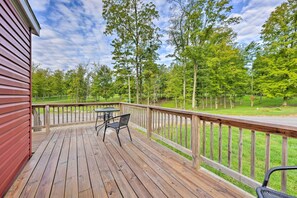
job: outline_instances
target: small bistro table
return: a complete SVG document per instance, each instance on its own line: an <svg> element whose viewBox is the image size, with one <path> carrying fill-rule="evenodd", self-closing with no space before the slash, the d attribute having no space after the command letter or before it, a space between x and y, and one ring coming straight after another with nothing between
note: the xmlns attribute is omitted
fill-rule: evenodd
<svg viewBox="0 0 297 198"><path fill-rule="evenodd" d="M98 113L97 114L97 116L95 126L95 128L96 132L99 127L100 127L99 131L103 126L105 126L107 120L111 118L113 113L115 112L119 112L120 110L113 107L105 107L107 108L102 108L94 109L94 112ZM103 123L98 125L98 120L101 116L100 113L103 113L103 121L104 121Z"/></svg>

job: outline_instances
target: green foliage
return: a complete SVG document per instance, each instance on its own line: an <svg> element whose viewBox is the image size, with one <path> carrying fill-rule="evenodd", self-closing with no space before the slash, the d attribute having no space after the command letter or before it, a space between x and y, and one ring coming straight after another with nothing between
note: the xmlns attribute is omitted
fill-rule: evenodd
<svg viewBox="0 0 297 198"><path fill-rule="evenodd" d="M175 106L177 109L178 105L178 101L183 99L182 98L183 84L183 80L184 79L180 78L180 74L181 74L183 69L181 66L177 65L173 65L170 69L168 75L168 79L166 83L166 88L165 92L166 96L170 98L174 98L175 102Z"/></svg>
<svg viewBox="0 0 297 198"><path fill-rule="evenodd" d="M111 69L105 65L100 65L94 64L94 70L91 75L92 76L91 95L96 98L96 102L99 96L103 97L106 100L112 96L113 94L113 84L112 77L113 73Z"/></svg>
<svg viewBox="0 0 297 198"><path fill-rule="evenodd" d="M271 97L281 96L284 100L284 105L287 105L287 99L295 95L297 88L297 42L297 2L293 0L288 0L287 2L283 3L272 12L269 18L263 26L261 37L264 43L262 52L258 54L257 58L254 63L254 68L256 75L256 80L262 93Z"/></svg>
<svg viewBox="0 0 297 198"><path fill-rule="evenodd" d="M69 85L67 92L71 97L75 99L76 102L86 102L88 84L87 83L88 76L87 75L87 65L85 65L79 64L76 68L75 70L71 70L68 72L66 73L70 75L67 76L68 85Z"/></svg>
<svg viewBox="0 0 297 198"><path fill-rule="evenodd" d="M155 6L152 2L146 3L140 0L103 0L103 17L106 21L107 25L106 24L105 34L110 35L116 35L112 42L112 46L114 47L113 58L116 62L115 65L117 70L126 70L128 74L135 76L136 98L137 104L142 97L143 89L143 83L147 82L150 83L149 81L144 81L144 73L148 74L151 71L146 71L146 66L150 67L155 64L155 61L158 57L157 51L160 45L159 37L161 36L158 33L159 29L155 26L154 22L159 16ZM121 71L116 72L121 74ZM150 93L146 94L150 96ZM147 88L146 90L150 92Z"/></svg>

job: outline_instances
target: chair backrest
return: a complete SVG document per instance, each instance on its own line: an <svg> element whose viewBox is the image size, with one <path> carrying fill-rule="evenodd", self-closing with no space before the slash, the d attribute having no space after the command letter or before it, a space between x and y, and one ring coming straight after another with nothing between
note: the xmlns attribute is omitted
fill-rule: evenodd
<svg viewBox="0 0 297 198"><path fill-rule="evenodd" d="M120 115L119 126L122 127L120 126L124 126L128 125L128 123L130 118L130 114L122 114L124 115Z"/></svg>

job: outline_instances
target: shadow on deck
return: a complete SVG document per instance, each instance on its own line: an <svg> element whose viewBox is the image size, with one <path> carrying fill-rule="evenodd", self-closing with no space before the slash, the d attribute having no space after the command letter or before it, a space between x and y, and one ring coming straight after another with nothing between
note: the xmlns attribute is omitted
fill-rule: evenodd
<svg viewBox="0 0 297 198"><path fill-rule="evenodd" d="M131 129L133 142L129 141L127 132L123 130L120 135L123 146L120 147L114 132L109 132L105 142L102 142L102 133L97 137L93 126L72 126L70 127L52 128L50 133L40 145L8 192L6 197L122 197L222 197L246 197L250 195L221 180L202 170L197 171L192 168L190 162L178 155L154 142L147 139L141 134Z"/></svg>

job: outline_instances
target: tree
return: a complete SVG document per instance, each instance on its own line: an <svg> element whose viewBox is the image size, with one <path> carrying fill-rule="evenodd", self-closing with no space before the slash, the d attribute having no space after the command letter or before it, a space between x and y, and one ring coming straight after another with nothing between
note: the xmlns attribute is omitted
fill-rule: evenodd
<svg viewBox="0 0 297 198"><path fill-rule="evenodd" d="M105 33L107 35L115 35L116 37L112 42L112 46L114 47L113 58L121 66L130 67L134 70L136 83L136 102L139 103L143 90L143 73L145 64L156 60L158 56L157 51L160 45L158 30L153 21L159 17L157 10L152 2L146 3L140 0L103 0L103 17L107 23Z"/></svg>
<svg viewBox="0 0 297 198"><path fill-rule="evenodd" d="M51 93L54 95L58 95L60 96L64 94L65 92L64 74L65 73L61 70L55 70L48 80L49 80L51 85L50 84Z"/></svg>
<svg viewBox="0 0 297 198"><path fill-rule="evenodd" d="M48 80L50 77L50 73L49 69L45 69L39 68L38 69L39 65L34 65L32 71L32 93L34 97L44 97L51 94L51 90L50 83Z"/></svg>
<svg viewBox="0 0 297 198"><path fill-rule="evenodd" d="M197 1L193 0L187 1L173 0L174 3L179 6L184 13L185 20L184 24L186 28L185 34L188 39L188 43L183 52L182 51L182 55L189 60L192 66L193 74L192 99L192 108L196 107L197 90L197 86L198 82L197 77L198 70L204 68L206 64L207 49L208 49L210 43L216 45L217 43L210 41L214 34L219 35L222 39L224 36L229 37L233 33L229 26L239 22L239 18L234 17L230 17L232 6L229 6L229 0L201 0ZM221 41L217 39L217 42Z"/></svg>
<svg viewBox="0 0 297 198"><path fill-rule="evenodd" d="M181 99L183 99L183 97L181 98L183 90L183 80L184 79L180 78L180 74L183 70L183 67L176 64L170 68L168 75L168 79L166 82L167 87L166 85L165 93L167 97L174 98L176 109L178 106L178 101Z"/></svg>
<svg viewBox="0 0 297 198"><path fill-rule="evenodd" d="M297 1L293 0L288 0L287 2L283 3L274 10L263 26L261 33L261 37L263 41L263 52L257 56L254 64L254 68L258 75L258 82L260 82L260 90L266 95L272 97L279 96L283 97L283 105L287 106L287 99L295 95L297 90L297 22Z"/></svg>
<svg viewBox="0 0 297 198"><path fill-rule="evenodd" d="M75 99L76 103L81 102L85 102L87 97L87 86L88 88L87 79L87 65L85 65L79 64L75 69L67 71L66 75L65 76L65 83L68 89L67 92L71 97Z"/></svg>
<svg viewBox="0 0 297 198"><path fill-rule="evenodd" d="M186 2L182 0L171 0L170 2L172 3L171 12L172 13L170 21L170 25L168 33L169 37L168 43L173 46L174 46L174 53L169 55L170 57L174 57L175 58L175 62L182 65L183 66L181 71L183 80L183 86L182 84L183 92L182 91L183 98L183 107L185 110L186 102L186 84L187 82L186 77L187 63L187 59L183 56L182 55L185 50L186 47L189 43L188 27L186 23L186 18L187 10L185 10L186 6Z"/></svg>
<svg viewBox="0 0 297 198"><path fill-rule="evenodd" d="M94 71L91 76L92 76L92 82L91 91L92 95L96 97L96 101L98 95L103 97L106 100L112 96L113 92L112 70L107 66L106 65L102 65L94 64Z"/></svg>

